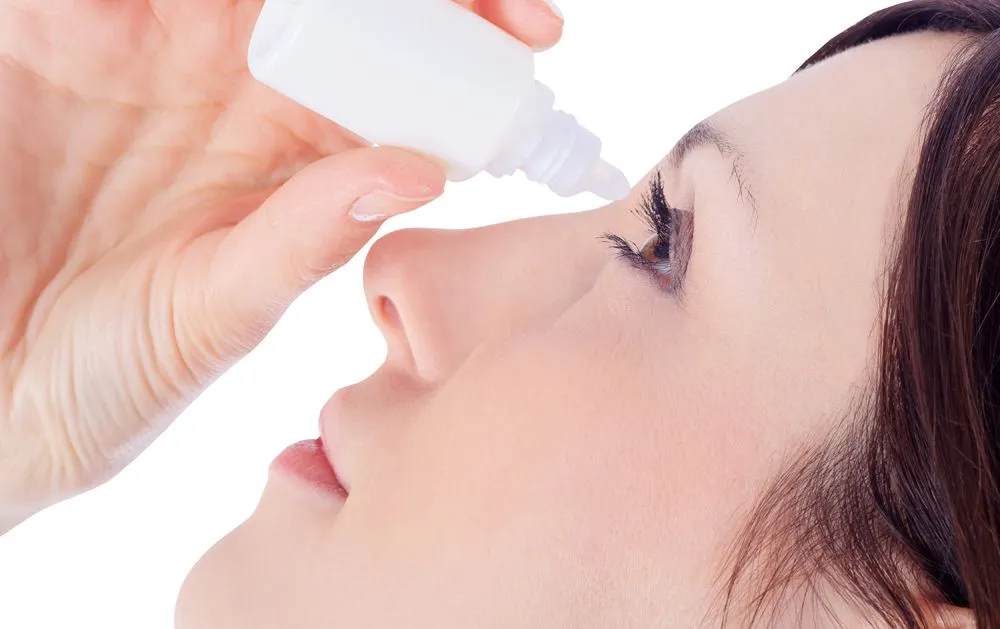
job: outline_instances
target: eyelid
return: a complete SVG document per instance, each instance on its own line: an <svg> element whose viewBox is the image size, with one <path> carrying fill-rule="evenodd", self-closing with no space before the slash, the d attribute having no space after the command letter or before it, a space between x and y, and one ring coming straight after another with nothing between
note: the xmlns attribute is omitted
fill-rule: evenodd
<svg viewBox="0 0 1000 629"><path fill-rule="evenodd" d="M681 284L686 277L693 250L694 230L694 215L693 211L675 209L674 229L675 230L671 253L672 259L675 260L674 271L677 275Z"/></svg>
<svg viewBox="0 0 1000 629"><path fill-rule="evenodd" d="M679 293L683 287L693 248L694 224L694 211L678 208L669 201L663 181L662 171L658 170L650 182L649 194L661 196L660 202L665 205L671 216L670 251L675 290Z"/></svg>
<svg viewBox="0 0 1000 629"><path fill-rule="evenodd" d="M650 181L645 203L653 206L643 212L655 233L659 225L657 221L660 214L669 214L669 243L671 274L671 291L678 294L682 292L693 245L693 212L679 209L669 201L663 179L662 171L658 169Z"/></svg>

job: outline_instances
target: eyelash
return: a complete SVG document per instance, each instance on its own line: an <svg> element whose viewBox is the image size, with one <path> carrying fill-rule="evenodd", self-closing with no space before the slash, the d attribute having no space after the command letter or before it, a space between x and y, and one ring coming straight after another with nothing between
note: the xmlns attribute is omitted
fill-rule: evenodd
<svg viewBox="0 0 1000 629"><path fill-rule="evenodd" d="M676 218L676 211L666 199L661 174L657 172L652 179L648 190L643 194L636 212L648 226L653 236L640 246L616 234L604 234L603 239L616 253L621 258L636 268L653 274L658 281L670 281L673 270L672 265L672 240L674 236L674 222ZM650 259L645 251L655 239L656 244L654 250L657 260Z"/></svg>

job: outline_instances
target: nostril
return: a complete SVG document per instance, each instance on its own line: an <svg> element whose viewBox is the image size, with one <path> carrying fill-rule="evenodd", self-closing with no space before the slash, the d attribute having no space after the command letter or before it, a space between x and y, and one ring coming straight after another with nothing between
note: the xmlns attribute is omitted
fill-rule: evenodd
<svg viewBox="0 0 1000 629"><path fill-rule="evenodd" d="M402 331L402 323L399 312L393 301L389 298L385 296L379 296L375 301L375 305L374 309L379 323L387 330L392 330L398 332Z"/></svg>
<svg viewBox="0 0 1000 629"><path fill-rule="evenodd" d="M388 345L388 359L416 372L417 368L416 360L409 342L401 313L392 299L385 296L378 296L371 305L374 319Z"/></svg>

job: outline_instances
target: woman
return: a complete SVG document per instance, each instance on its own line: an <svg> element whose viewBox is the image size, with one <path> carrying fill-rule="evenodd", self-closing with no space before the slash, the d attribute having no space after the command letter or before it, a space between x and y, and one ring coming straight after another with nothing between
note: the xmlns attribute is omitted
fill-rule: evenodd
<svg viewBox="0 0 1000 629"><path fill-rule="evenodd" d="M878 13L828 44L789 81L721 111L693 129L624 202L584 214L535 219L466 232L398 232L376 243L366 265L366 294L391 350L385 365L370 380L335 395L323 415L323 438L347 496L302 484L309 473L277 465L255 515L206 555L188 579L178 609L178 627L746 627L1000 627L1000 428L993 371L1000 335L1000 250L1000 37L1000 2L981 0L923 0ZM202 363L181 360L183 377L166 371L159 382L197 382ZM40 493L21 480L5 490L25 504ZM173 324L170 307L154 308L155 323ZM41 469L22 456L25 479ZM13 418L23 428L42 414ZM198 356L235 350L207 347Z"/></svg>

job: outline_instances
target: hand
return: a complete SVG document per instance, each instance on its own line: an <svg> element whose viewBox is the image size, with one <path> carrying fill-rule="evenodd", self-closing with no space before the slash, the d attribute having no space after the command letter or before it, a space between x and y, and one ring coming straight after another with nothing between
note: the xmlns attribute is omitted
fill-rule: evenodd
<svg viewBox="0 0 1000 629"><path fill-rule="evenodd" d="M383 218L413 209L442 193L445 175L432 162L400 150L363 147L355 137L253 81L246 69L246 48L263 0L78 0L69 4L41 0L0 0L0 193L0 530L40 509L106 481L137 456L205 386L258 343L300 292L350 259L373 236ZM542 0L475 0L464 3L538 49L557 42L563 25ZM351 217L349 211L362 196L359 211L379 215L366 222Z"/></svg>

